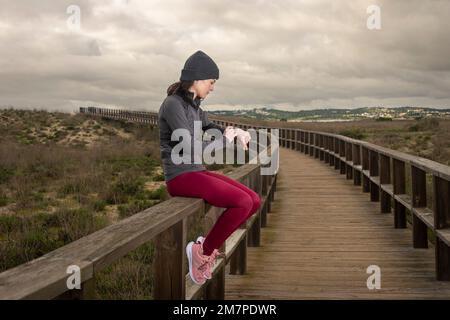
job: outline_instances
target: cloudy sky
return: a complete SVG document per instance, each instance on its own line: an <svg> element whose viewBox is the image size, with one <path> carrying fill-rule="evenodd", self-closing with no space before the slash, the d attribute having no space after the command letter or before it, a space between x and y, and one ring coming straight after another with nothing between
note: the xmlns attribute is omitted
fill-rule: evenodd
<svg viewBox="0 0 450 320"><path fill-rule="evenodd" d="M105 0L99 1L77 0L0 0L0 106L70 111L86 105L105 105L141 110L157 111L170 84L178 80L185 61L194 51L203 50L215 60L221 71L215 89L202 104L205 110L248 108L267 106L290 110L332 107L393 106L405 105L450 108L450 0L444 0L214 0ZM376 23L374 11L366 11L370 5L380 6L381 29L369 30L367 22Z"/></svg>

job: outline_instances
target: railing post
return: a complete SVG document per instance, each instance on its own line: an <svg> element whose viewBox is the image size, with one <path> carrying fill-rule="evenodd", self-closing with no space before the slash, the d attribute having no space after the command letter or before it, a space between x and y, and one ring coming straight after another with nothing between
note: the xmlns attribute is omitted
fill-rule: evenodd
<svg viewBox="0 0 450 320"><path fill-rule="evenodd" d="M296 129L292 129L292 148L290 149L294 150L297 150L297 131Z"/></svg>
<svg viewBox="0 0 450 320"><path fill-rule="evenodd" d="M305 154L309 154L309 150L310 146L309 145L310 141L310 137L309 132L305 132L304 134L305 142L306 146L305 144L304 152Z"/></svg>
<svg viewBox="0 0 450 320"><path fill-rule="evenodd" d="M393 159L393 176L394 180L393 191L394 195L402 194L405 194L406 189L405 186L405 163L402 161L397 159ZM401 203L396 200L394 196L394 222L395 228L406 228L406 214L405 207Z"/></svg>
<svg viewBox="0 0 450 320"><path fill-rule="evenodd" d="M415 208L426 208L427 204L426 191L426 172L412 165L411 167L412 187L412 206ZM428 244L427 227L424 222L419 219L416 214L412 214L413 234L413 248L428 248Z"/></svg>
<svg viewBox="0 0 450 320"><path fill-rule="evenodd" d="M249 231L249 241L248 243L250 247L260 247L261 227L261 208L255 213L256 217ZM252 173L248 180L249 182L248 188L249 187L260 195L261 191L260 175L258 169Z"/></svg>
<svg viewBox="0 0 450 320"><path fill-rule="evenodd" d="M380 154L380 188L381 194L380 205L381 213L387 213L391 212L391 198L390 194L384 191L381 187L381 185L386 184L391 184L390 160L390 159L391 158L383 154Z"/></svg>
<svg viewBox="0 0 450 320"><path fill-rule="evenodd" d="M187 219L185 218L155 237L155 256L153 265L154 267L154 277L153 298L156 300L167 300L172 299L181 300L185 300L185 276L187 272L185 260L185 252L187 233Z"/></svg>
<svg viewBox="0 0 450 320"><path fill-rule="evenodd" d="M305 135L304 131L300 131L300 152L303 153L305 152Z"/></svg>
<svg viewBox="0 0 450 320"><path fill-rule="evenodd" d="M230 262L230 274L234 274L232 275L239 274L245 274L247 270L247 241L248 243L247 235L245 235L242 239L232 256Z"/></svg>
<svg viewBox="0 0 450 320"><path fill-rule="evenodd" d="M95 287L95 278L90 278L81 284L81 289L75 289L69 290L55 298L54 300L95 300L96 298Z"/></svg>
<svg viewBox="0 0 450 320"><path fill-rule="evenodd" d="M353 162L352 147L352 143L350 142L345 142L345 149L346 147L345 154L346 160L349 161ZM346 165L346 179L350 179L349 180L353 179L353 166L349 165Z"/></svg>
<svg viewBox="0 0 450 320"><path fill-rule="evenodd" d="M297 130L296 129L292 129L291 132L291 140L292 138L291 144L291 148L292 150L296 150L297 141L296 134Z"/></svg>
<svg viewBox="0 0 450 320"><path fill-rule="evenodd" d="M379 176L379 165L378 160L379 162L378 152L377 152L373 150L369 150L369 173L371 177L375 177ZM370 200L374 202L379 201L379 188L380 188L376 183L371 180L370 181Z"/></svg>
<svg viewBox="0 0 450 320"><path fill-rule="evenodd" d="M369 150L365 147L361 147L362 149L362 171L363 169L362 177L363 181L362 182L362 189L364 193L368 193L370 190L370 178L363 172L369 170Z"/></svg>
<svg viewBox="0 0 450 320"><path fill-rule="evenodd" d="M448 228L450 224L450 182L433 174L433 206L435 230ZM437 280L450 281L450 248L444 241L440 239L438 234L436 238L435 250L436 268L436 276Z"/></svg>
<svg viewBox="0 0 450 320"><path fill-rule="evenodd" d="M324 155L324 162L327 164L331 163L330 162L329 146L330 140L329 136L325 136L324 139L324 150L325 148Z"/></svg>
<svg viewBox="0 0 450 320"><path fill-rule="evenodd" d="M329 164L331 166L335 166L335 161L336 161L334 153L335 151L334 145L335 147L335 141L334 143L335 138L333 137L329 137L329 143L328 148L330 152L333 152L333 155L330 155L330 159Z"/></svg>
<svg viewBox="0 0 450 320"><path fill-rule="evenodd" d="M268 188L268 176L266 175L262 176L261 175L262 184L261 193L262 197L266 199L266 200L263 205L262 203L261 214L261 227L266 227L267 223L267 208L268 196L267 192Z"/></svg>
<svg viewBox="0 0 450 320"><path fill-rule="evenodd" d="M314 152L314 158L319 158L320 149L319 148L320 144L319 140L320 138L320 134L316 133L314 135L314 147L315 145Z"/></svg>
<svg viewBox="0 0 450 320"><path fill-rule="evenodd" d="M286 137L285 135L286 143L286 148L289 149L290 149L290 129L286 129Z"/></svg>
<svg viewBox="0 0 450 320"><path fill-rule="evenodd" d="M324 161L324 150L321 148L324 148L324 137L321 133L319 136L319 147L322 149L319 149L319 155L320 161Z"/></svg>
<svg viewBox="0 0 450 320"><path fill-rule="evenodd" d="M361 165L361 161L360 146L356 144L353 144L353 151L352 149L353 157L353 162L354 166L356 166ZM354 185L361 185L361 175L362 173L358 170L354 170Z"/></svg>
<svg viewBox="0 0 450 320"><path fill-rule="evenodd" d="M339 143L339 153L340 157L344 158L345 160L346 152L345 146L345 142L344 140L340 140ZM345 161L343 160L341 160L340 163L340 174L346 174L346 169L347 165Z"/></svg>
<svg viewBox="0 0 450 320"><path fill-rule="evenodd" d="M212 278L208 283L206 286L205 291L205 299L208 300L224 300L225 298L225 267L221 267L220 269L216 271Z"/></svg>
<svg viewBox="0 0 450 320"><path fill-rule="evenodd" d="M335 157L334 166L335 170L336 170L340 169L341 163L341 161L339 157L340 151L339 147L340 141L339 143L339 138L335 137L334 140L334 149Z"/></svg>
<svg viewBox="0 0 450 320"><path fill-rule="evenodd" d="M271 190L271 201L274 201L274 195L277 189L277 175L273 175L275 176L271 176L272 181L273 179L273 184Z"/></svg>
<svg viewBox="0 0 450 320"><path fill-rule="evenodd" d="M295 130L295 150L297 151L301 151L301 141L300 132L301 134L300 130Z"/></svg>

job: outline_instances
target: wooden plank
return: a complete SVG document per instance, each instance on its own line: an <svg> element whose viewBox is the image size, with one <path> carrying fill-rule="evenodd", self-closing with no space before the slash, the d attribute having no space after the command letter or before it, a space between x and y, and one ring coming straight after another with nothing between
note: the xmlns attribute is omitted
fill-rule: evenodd
<svg viewBox="0 0 450 320"><path fill-rule="evenodd" d="M412 199L409 195L405 194L396 194L395 196L394 194L394 199L403 205L406 209L411 210L412 208Z"/></svg>
<svg viewBox="0 0 450 320"><path fill-rule="evenodd" d="M425 298L450 299L450 285L446 282L435 281L434 248L415 250L411 245L411 229L392 229L392 215L379 215L379 206L368 201L367 197L359 189L328 166L321 162L300 153L294 153L289 150L281 149L277 197L273 204L271 213L268 217L267 226L261 236L261 246L256 248L248 248L248 269L246 275L226 275L226 299L342 299L343 297L353 299L394 299ZM366 283L368 276L365 268L372 264L380 265L382 275L382 290L367 290ZM399 201L410 204L412 200L398 194L396 199L400 206L405 207ZM387 183L385 190L393 193L393 186Z"/></svg>
<svg viewBox="0 0 450 320"><path fill-rule="evenodd" d="M69 265L77 265L81 267L82 275L82 282L86 282L97 272L153 238L169 228L178 224L193 213L203 208L205 202L201 199L175 197L89 235L56 250L40 258L28 263L6 271L0 274L0 298L12 298L16 299L37 298L41 299L58 297L67 290L65 283L68 276L65 271ZM258 165L244 165L233 171L230 175L234 179L241 180L259 169ZM176 291L179 296L184 296L182 286L177 286L173 279L166 280L173 285L170 291ZM177 254L174 259L181 267L184 255ZM179 242L178 248L177 252L184 252L184 244ZM165 266L161 261L159 270L163 270ZM161 286L165 290L169 287ZM182 284L181 280L175 282ZM161 276L155 279L165 278ZM161 289L157 294L162 293Z"/></svg>
<svg viewBox="0 0 450 320"><path fill-rule="evenodd" d="M427 204L426 185L426 173L422 170L414 166L411 167L412 187L412 206L415 208L426 208ZM428 234L427 225L413 212L413 244L414 248L428 248Z"/></svg>
<svg viewBox="0 0 450 320"><path fill-rule="evenodd" d="M381 184L381 189L392 197L394 195L393 190L393 185L391 184Z"/></svg>
<svg viewBox="0 0 450 320"><path fill-rule="evenodd" d="M226 241L226 261L228 262L231 257L235 251L246 234L246 229L237 229Z"/></svg>
<svg viewBox="0 0 450 320"><path fill-rule="evenodd" d="M52 299L60 295L64 292L68 291L67 280L71 274L67 273L69 266L78 266L80 269L81 282L87 281L93 277L93 264L89 261L77 260L69 258L58 257L51 253L34 260L15 268L10 269L0 274L0 299L5 300L32 299Z"/></svg>
<svg viewBox="0 0 450 320"><path fill-rule="evenodd" d="M36 263L31 262L6 271L0 274L0 292L6 295L16 291L20 292L19 296L25 298L33 295L35 290L40 297L44 298L43 293L47 292L45 286L50 287L48 299L63 293L68 289L60 285L63 280L60 275L66 271L67 266L80 264L92 268L94 273L151 239L177 221L186 217L192 212L199 209L203 204L202 200L186 198L173 198L96 232L49 253L37 259ZM56 280L56 287L64 291L54 292ZM31 270L29 265L35 265ZM45 265L55 265L49 268ZM35 285L30 285L31 280ZM55 269L60 271L50 271ZM12 273L16 276L11 277ZM46 273L50 274L44 277Z"/></svg>
<svg viewBox="0 0 450 320"><path fill-rule="evenodd" d="M438 238L440 238L442 242L446 244L448 246L450 246L450 230L446 229L439 229L441 230L436 230L436 234Z"/></svg>
<svg viewBox="0 0 450 320"><path fill-rule="evenodd" d="M167 300L171 299L180 300L184 298L186 294L185 290L186 260L185 254L187 231L187 219L185 218L158 235L155 239L155 255L153 263L153 298L156 300Z"/></svg>
<svg viewBox="0 0 450 320"><path fill-rule="evenodd" d="M433 212L432 210L428 208L424 208L420 207L421 208L413 208L411 209L413 214L416 216L423 222L428 226L428 228L434 229L434 217Z"/></svg>

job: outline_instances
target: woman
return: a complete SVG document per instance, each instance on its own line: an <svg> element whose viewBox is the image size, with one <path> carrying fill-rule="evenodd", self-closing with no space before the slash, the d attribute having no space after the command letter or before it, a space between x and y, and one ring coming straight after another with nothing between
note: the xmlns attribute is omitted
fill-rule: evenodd
<svg viewBox="0 0 450 320"><path fill-rule="evenodd" d="M207 114L200 107L201 101L214 89L214 85L219 76L219 70L215 62L202 51L198 51L187 59L181 73L180 81L171 85L167 91L168 95L162 104L159 111L160 146L164 173L168 192L172 196L194 197L203 199L212 205L226 209L209 232L206 237L199 236L196 242L190 242L186 248L189 265L189 275L196 284L203 284L206 280L211 278L211 270L218 256L222 255L217 251L225 240L260 207L261 200L258 194L244 185L221 174L209 171L201 164L197 164L192 162L175 164L171 158L172 148L180 142L171 140L172 132L177 129L188 129L192 140L199 138L194 136L194 121L201 121L202 130L217 129L223 133L223 142L232 142L236 136L246 150L249 139L249 133L234 127L223 128L209 121ZM192 158L193 154L192 150L183 150L183 157L186 155ZM209 143L201 141L203 149Z"/></svg>

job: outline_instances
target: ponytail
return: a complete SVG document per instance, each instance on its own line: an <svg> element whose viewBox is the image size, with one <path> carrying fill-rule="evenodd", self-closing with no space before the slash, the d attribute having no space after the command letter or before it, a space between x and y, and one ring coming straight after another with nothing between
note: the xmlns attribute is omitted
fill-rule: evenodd
<svg viewBox="0 0 450 320"><path fill-rule="evenodd" d="M188 91L189 88L193 85L194 81L179 81L175 83L174 83L168 87L167 91L167 95L169 96L175 94L175 93L179 93L183 96L187 95Z"/></svg>
<svg viewBox="0 0 450 320"><path fill-rule="evenodd" d="M175 93L180 89L181 85L181 81L174 83L168 87L167 91L167 95L169 96L174 94Z"/></svg>

